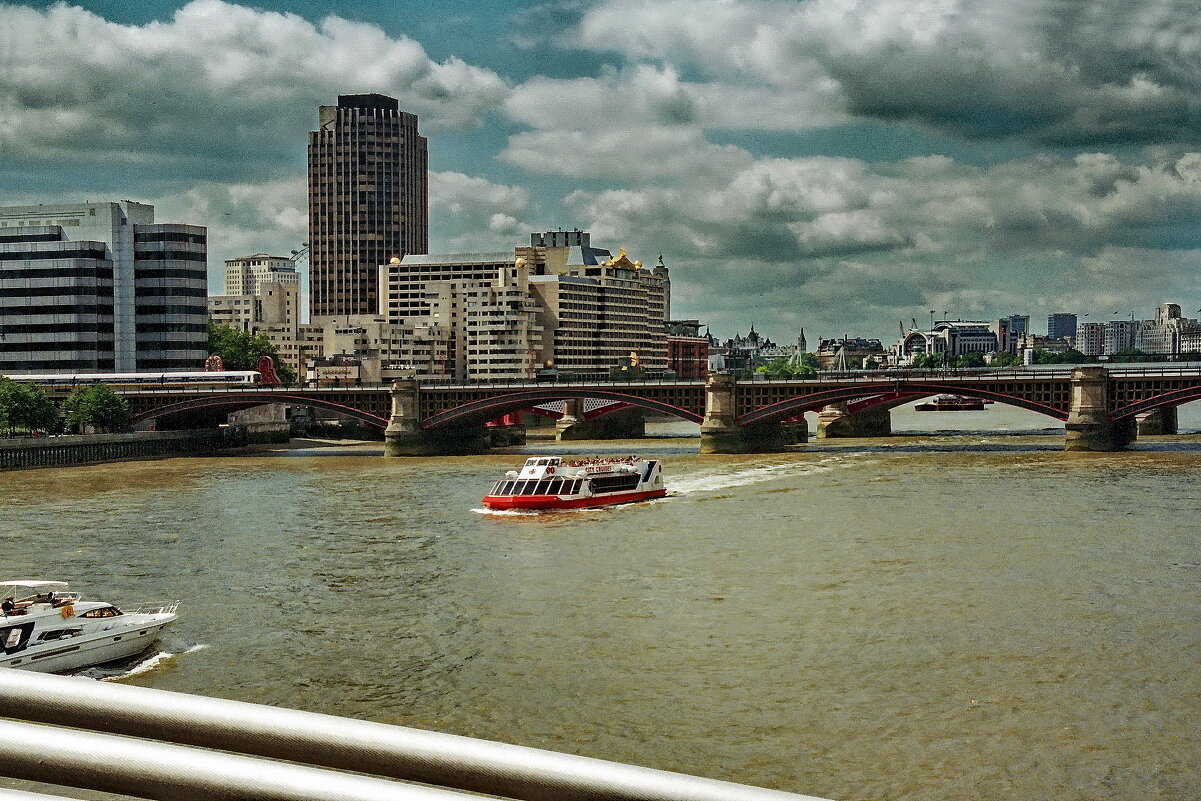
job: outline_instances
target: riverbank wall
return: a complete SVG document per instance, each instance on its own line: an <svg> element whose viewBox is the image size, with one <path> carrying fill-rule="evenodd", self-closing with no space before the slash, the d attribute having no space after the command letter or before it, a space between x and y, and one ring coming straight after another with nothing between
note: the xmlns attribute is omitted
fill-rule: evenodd
<svg viewBox="0 0 1201 801"><path fill-rule="evenodd" d="M0 439L0 471L70 466L108 462L188 456L210 455L220 450L262 442L286 441L287 433L269 432L247 431L248 426L232 426L219 429L141 432L113 434L70 435L53 437Z"/></svg>

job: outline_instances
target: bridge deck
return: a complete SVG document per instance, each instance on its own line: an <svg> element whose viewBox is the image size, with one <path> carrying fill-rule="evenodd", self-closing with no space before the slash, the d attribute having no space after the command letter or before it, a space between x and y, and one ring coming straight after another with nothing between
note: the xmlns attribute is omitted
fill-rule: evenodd
<svg viewBox="0 0 1201 801"><path fill-rule="evenodd" d="M945 393L981 397L1025 408L1059 419L1066 419L1071 401L1072 367L1030 368L823 373L811 378L777 379L760 376L735 381L735 413L740 424L773 423L833 403L854 401L877 396L923 396ZM449 382L425 381L420 384L418 410L424 428L474 424L544 403L574 398L588 398L626 403L700 422L706 407L706 383L701 380L662 379L620 381L600 380L583 382L559 383L544 381ZM388 385L311 387L114 387L129 399L136 419L204 409L235 409L270 403L305 405L346 414L379 425L385 425L392 409ZM1109 414L1115 419L1201 398L1201 365L1107 366Z"/></svg>

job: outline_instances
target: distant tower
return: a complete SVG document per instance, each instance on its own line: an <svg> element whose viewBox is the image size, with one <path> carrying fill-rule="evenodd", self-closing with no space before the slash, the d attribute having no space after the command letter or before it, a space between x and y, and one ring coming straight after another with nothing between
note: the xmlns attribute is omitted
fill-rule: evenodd
<svg viewBox="0 0 1201 801"><path fill-rule="evenodd" d="M803 353L808 352L807 343L803 327L801 326L798 338L798 352Z"/></svg>
<svg viewBox="0 0 1201 801"><path fill-rule="evenodd" d="M418 118L413 114L399 111L397 99L378 94L340 95L337 106L320 106L318 130L308 135L308 193L310 260L310 312L313 317L378 313L378 267L393 257L428 253L427 140L418 134Z"/></svg>

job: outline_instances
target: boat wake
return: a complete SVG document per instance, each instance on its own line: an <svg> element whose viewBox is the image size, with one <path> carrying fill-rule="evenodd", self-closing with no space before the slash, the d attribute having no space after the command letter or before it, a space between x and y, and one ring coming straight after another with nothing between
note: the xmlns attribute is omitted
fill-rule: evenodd
<svg viewBox="0 0 1201 801"><path fill-rule="evenodd" d="M209 648L208 644L197 644L180 651L153 651L140 655L132 665L128 663L94 667L81 671L75 675L96 679L102 681L120 681L164 668L170 665L180 656Z"/></svg>
<svg viewBox="0 0 1201 801"><path fill-rule="evenodd" d="M470 509L470 511L477 514L500 517L531 517L551 514L556 516L569 513L592 512L599 511L610 507L588 507L565 509L492 509L483 507Z"/></svg>
<svg viewBox="0 0 1201 801"><path fill-rule="evenodd" d="M855 455L839 455L812 461L753 466L731 472L704 473L674 479L669 482L668 497L701 492L708 492L744 486L784 478L830 472L852 460ZM857 464L863 464L862 459L855 459Z"/></svg>

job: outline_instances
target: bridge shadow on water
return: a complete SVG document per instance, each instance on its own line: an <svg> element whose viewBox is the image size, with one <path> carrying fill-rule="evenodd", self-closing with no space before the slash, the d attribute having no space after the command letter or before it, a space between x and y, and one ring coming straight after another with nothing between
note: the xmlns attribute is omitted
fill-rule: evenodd
<svg viewBox="0 0 1201 801"><path fill-rule="evenodd" d="M799 454L856 452L881 455L915 453L1001 453L1062 452L1064 448L1063 429L1014 431L982 430L978 431L954 430L899 432L890 437L870 438L814 439L785 451ZM644 439L575 441L533 440L525 445L491 448L488 454L521 456L586 454L598 456L624 455L644 451L662 456L677 455L697 455L699 435L649 436ZM291 445L248 450L239 455L249 456L289 458L340 457L384 457L383 443L372 441L320 441L295 439ZM1201 431L1188 431L1176 436L1158 436L1141 438L1128 446L1126 450L1142 452L1201 452Z"/></svg>
<svg viewBox="0 0 1201 801"><path fill-rule="evenodd" d="M827 452L832 453L848 451L881 455L908 453L959 453L1004 452L1025 453L1063 450L1063 429L1010 431L984 430L977 431L956 429L928 431L903 431L894 433L891 437L869 438L814 440L800 447L807 452Z"/></svg>

